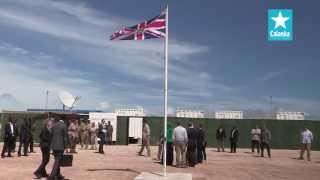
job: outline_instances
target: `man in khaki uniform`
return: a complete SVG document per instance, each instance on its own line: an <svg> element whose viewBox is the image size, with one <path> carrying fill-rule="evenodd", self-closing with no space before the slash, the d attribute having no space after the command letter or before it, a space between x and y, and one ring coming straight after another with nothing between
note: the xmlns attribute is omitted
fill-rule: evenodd
<svg viewBox="0 0 320 180"><path fill-rule="evenodd" d="M145 147L146 147L147 151L147 156L149 157L151 156L150 143L150 128L146 121L144 121L142 133L142 145L140 150L138 154L141 156L142 156L142 153Z"/></svg>
<svg viewBox="0 0 320 180"><path fill-rule="evenodd" d="M106 129L107 127L107 144L111 145L112 143L113 128L113 126L112 126L110 121L109 120Z"/></svg>
<svg viewBox="0 0 320 180"><path fill-rule="evenodd" d="M83 137L82 137L84 145L85 145L85 149L88 149L88 147L90 143L90 125L89 120L85 120L84 125L85 123L85 127L83 133Z"/></svg>
<svg viewBox="0 0 320 180"><path fill-rule="evenodd" d="M89 132L90 128L89 124L87 120L82 120L80 124L79 130L80 140L80 141L81 148L82 150L84 145L86 150L88 148L89 138Z"/></svg>

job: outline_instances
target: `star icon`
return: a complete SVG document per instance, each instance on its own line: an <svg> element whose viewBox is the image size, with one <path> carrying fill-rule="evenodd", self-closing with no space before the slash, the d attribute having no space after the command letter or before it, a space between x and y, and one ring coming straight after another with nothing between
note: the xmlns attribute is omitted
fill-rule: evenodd
<svg viewBox="0 0 320 180"><path fill-rule="evenodd" d="M275 21L275 25L274 29L278 28L280 26L284 28L285 29L286 29L286 25L285 22L291 18L287 17L283 17L282 13L280 10L277 17L272 17L272 20Z"/></svg>

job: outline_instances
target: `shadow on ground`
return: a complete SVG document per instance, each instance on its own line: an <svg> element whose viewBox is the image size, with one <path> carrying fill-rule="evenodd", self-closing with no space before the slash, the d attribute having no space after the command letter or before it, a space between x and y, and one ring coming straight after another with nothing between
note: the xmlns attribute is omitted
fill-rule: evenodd
<svg viewBox="0 0 320 180"><path fill-rule="evenodd" d="M140 174L140 172L129 168L101 168L97 169L87 169L87 171L119 171L126 172L130 172L138 174Z"/></svg>

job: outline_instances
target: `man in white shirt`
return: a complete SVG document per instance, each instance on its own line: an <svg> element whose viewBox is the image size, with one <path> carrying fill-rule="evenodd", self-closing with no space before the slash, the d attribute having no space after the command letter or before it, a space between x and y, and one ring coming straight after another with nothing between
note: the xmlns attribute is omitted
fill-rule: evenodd
<svg viewBox="0 0 320 180"><path fill-rule="evenodd" d="M188 142L188 137L186 129L179 123L177 123L177 127L174 129L173 134L173 142L175 147L176 155L176 167L186 167L186 146Z"/></svg>
<svg viewBox="0 0 320 180"><path fill-rule="evenodd" d="M14 140L16 134L15 133L15 126L11 118L9 118L9 122L6 124L5 129L4 140L4 144L1 155L1 158L4 158L5 156L5 152L8 152L8 157L12 157L11 154L11 150L13 146Z"/></svg>
<svg viewBox="0 0 320 180"><path fill-rule="evenodd" d="M313 135L311 131L307 128L304 128L302 132L301 133L301 144L300 159L304 159L304 154L305 150L307 151L307 155L308 161L311 161L311 144L313 140Z"/></svg>
<svg viewBox="0 0 320 180"><path fill-rule="evenodd" d="M260 141L261 131L259 127L257 125L256 128L252 129L251 132L251 145L252 153L254 153L255 146L257 148L257 152L259 155L260 151Z"/></svg>

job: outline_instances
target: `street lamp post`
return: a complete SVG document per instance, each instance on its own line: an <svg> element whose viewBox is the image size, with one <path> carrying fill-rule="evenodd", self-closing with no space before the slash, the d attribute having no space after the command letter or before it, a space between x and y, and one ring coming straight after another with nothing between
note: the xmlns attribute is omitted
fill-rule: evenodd
<svg viewBox="0 0 320 180"><path fill-rule="evenodd" d="M270 117L272 120L273 116L273 103L272 98L274 97L270 96Z"/></svg>

